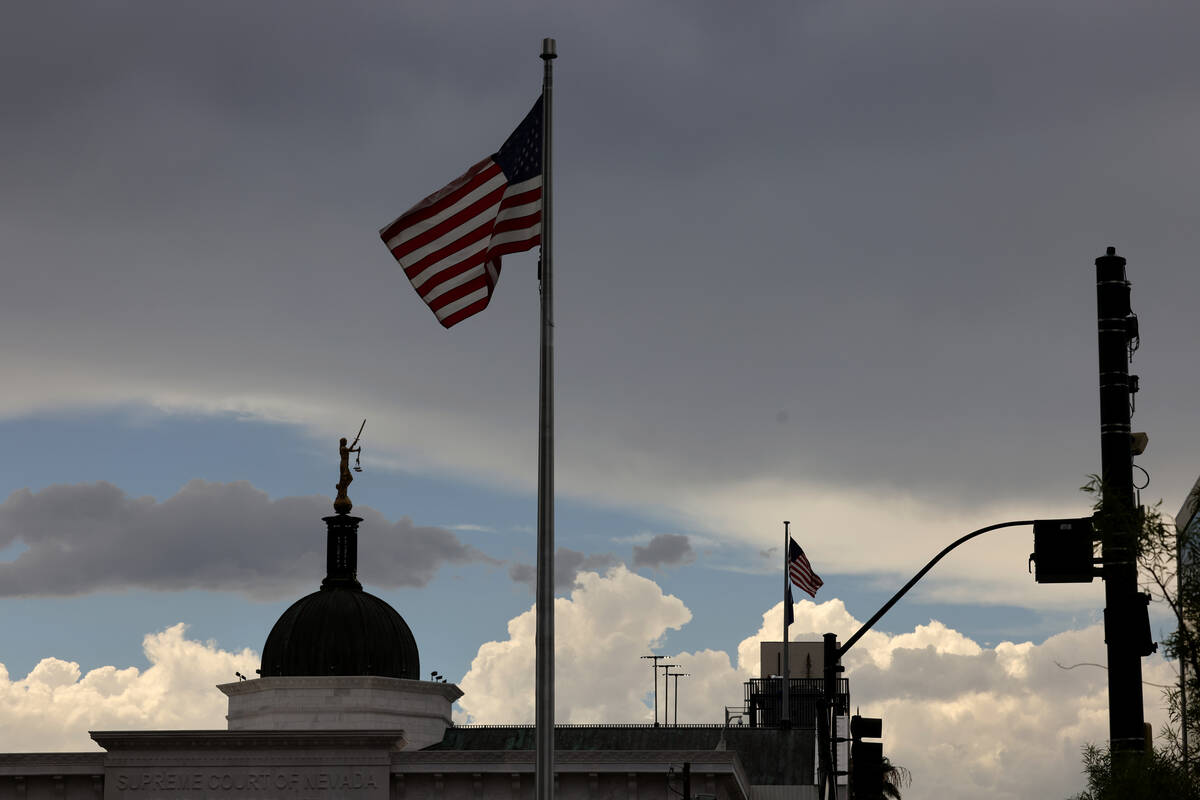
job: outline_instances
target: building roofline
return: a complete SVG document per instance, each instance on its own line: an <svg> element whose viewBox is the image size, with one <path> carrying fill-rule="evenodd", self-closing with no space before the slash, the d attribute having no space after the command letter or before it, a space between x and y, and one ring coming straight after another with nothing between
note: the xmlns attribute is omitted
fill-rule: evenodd
<svg viewBox="0 0 1200 800"><path fill-rule="evenodd" d="M740 759L735 751L703 750L556 750L554 767L556 773L622 772L660 773L665 776L674 766L677 774L682 763L690 763L692 775L716 774L729 776L736 786L739 800L748 800L750 784ZM501 764L506 772L532 774L535 769L536 752L532 750L422 750L418 751L398 751L391 754L392 774L423 774L491 772Z"/></svg>

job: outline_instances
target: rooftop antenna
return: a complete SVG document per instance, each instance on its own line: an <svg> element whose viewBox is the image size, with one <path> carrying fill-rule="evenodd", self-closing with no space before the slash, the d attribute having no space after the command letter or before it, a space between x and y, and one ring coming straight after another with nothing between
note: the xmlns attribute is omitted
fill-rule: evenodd
<svg viewBox="0 0 1200 800"><path fill-rule="evenodd" d="M690 673L668 673L666 677L673 677L675 686L675 703L674 707L675 725L677 728L678 724L678 700L679 696L678 683L678 678L690 676Z"/></svg>
<svg viewBox="0 0 1200 800"><path fill-rule="evenodd" d="M667 674L671 668L679 667L682 665L674 664L663 664L655 666L664 670L664 701L663 705L664 709L663 715L665 724L669 722L670 693L669 684L667 678Z"/></svg>
<svg viewBox="0 0 1200 800"><path fill-rule="evenodd" d="M243 674L237 671L235 671L235 676L237 676L241 681L245 681L248 679Z"/></svg>
<svg viewBox="0 0 1200 800"><path fill-rule="evenodd" d="M643 659L652 659L652 667L654 683L655 719L654 726L659 728L658 713L658 702L657 675L658 661L666 657L665 656L655 655L645 655L640 657Z"/></svg>

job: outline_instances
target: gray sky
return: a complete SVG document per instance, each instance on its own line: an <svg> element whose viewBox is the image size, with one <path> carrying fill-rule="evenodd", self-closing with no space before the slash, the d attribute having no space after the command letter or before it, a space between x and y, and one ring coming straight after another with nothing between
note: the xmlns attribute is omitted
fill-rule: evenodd
<svg viewBox="0 0 1200 800"><path fill-rule="evenodd" d="M0 563L0 596L76 595L126 589L239 591L255 599L287 599L317 589L325 567L325 545L313 522L330 513L328 499L319 496L272 499L247 483L215 484L196 479L161 504L150 497L134 498L108 483L53 486L37 492L17 491L0 505L0 549L19 539L27 549L11 562ZM363 519L362 549L369 554L358 566L363 580L378 586L424 587L443 564L498 563L445 529L415 525L407 517L394 524L369 507L356 506L352 512Z"/></svg>
<svg viewBox="0 0 1200 800"><path fill-rule="evenodd" d="M1075 489L1098 465L1093 258L1111 243L1127 256L1145 343L1132 368L1143 377L1134 428L1150 432L1151 497L1181 497L1196 475L1196 293L1197 98L1194 7L1067 2L964 7L959 3L661 4L546 5L208 4L25 5L10 12L0 51L0 88L14 110L0 121L1 221L6 283L0 306L5 413L135 402L287 420L323 432L330 418L372 417L375 443L419 468L527 489L534 448L536 297L532 256L510 256L491 309L450 332L439 331L376 237L378 227L497 147L534 101L540 84L539 37L556 35L556 248L560 491L710 522L716 533L772 545L759 523L822 497L831 507L797 523L811 537L834 536L833 524L877 528L907 506L913 531L945 517L948 530L1000 507L1030 514L1087 510ZM836 566L852 571L894 566L899 551L864 551L853 530Z"/></svg>
<svg viewBox="0 0 1200 800"><path fill-rule="evenodd" d="M254 668L257 648L286 602L318 585L336 438L368 417L364 478L351 491L363 516L361 577L405 614L421 642L423 663L463 682L470 719L522 720L532 671L532 581L538 320L534 254L509 255L491 307L450 331L441 330L378 239L377 229L499 147L537 98L542 36L557 37L555 124L558 566L564 720L649 719L644 653L658 651L688 666L685 718L703 720L738 697L760 640L778 636L780 521L786 519L827 584L817 601L799 600L796 632L849 631L948 540L996 521L1087 514L1079 487L1099 466L1093 259L1112 244L1127 258L1142 335L1135 429L1149 432L1147 501L1175 510L1200 471L1197 373L1200 140L1200 8L1188 3L705 2L162 3L17 3L0 25L0 374L0 424L9 452L0 465L1 697L67 698L84 716L0 701L7 749L87 747L86 729L223 725L214 683ZM1103 671L1057 665L1102 660L1101 585L1037 586L1025 571L1031 536L1016 530L979 539L945 560L851 658L856 697L888 721L888 751L920 777L907 797L1022 797L1079 790L1079 745L1105 737ZM121 716L163 696L203 717ZM126 694L79 700L91 675L121 675ZM1169 681L1170 665L1147 658L1147 681ZM1146 688L1147 717L1162 726L1161 702Z"/></svg>

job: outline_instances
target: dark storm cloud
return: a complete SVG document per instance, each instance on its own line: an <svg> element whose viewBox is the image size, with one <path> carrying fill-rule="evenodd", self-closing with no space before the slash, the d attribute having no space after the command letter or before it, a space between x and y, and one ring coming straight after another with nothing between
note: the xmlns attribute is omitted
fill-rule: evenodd
<svg viewBox="0 0 1200 800"><path fill-rule="evenodd" d="M24 490L13 493L0 507L0 548L16 543L27 548L13 561L0 564L0 596L63 596L137 588L167 591L198 589L240 592L258 598L288 597L304 586L316 588L324 574L325 534L321 517L332 514L327 497L290 497L273 500L246 482L223 484L194 480L161 504L150 497L132 498L110 483L57 485L35 492ZM370 507L355 507L354 514L363 518L359 535L359 577L367 587L424 587L445 564L498 563L442 528L415 526L407 517L391 524Z"/></svg>
<svg viewBox="0 0 1200 800"><path fill-rule="evenodd" d="M403 414L423 410L525 434L535 369L533 256L512 256L489 313L444 336L386 255L375 230L499 145L538 93L540 36L559 37L556 102L559 402L563 491L591 485L581 473L640 470L630 481L704 487L760 476L909 496L955 510L1016 498L1063 499L1097 466L1092 258L1113 242L1128 256L1144 338L1138 425L1156 431L1146 466L1184 491L1194 476L1191 396L1200 390L1193 361L1200 230L1191 222L1200 172L1191 152L1200 133L1192 84L1200 66L1198 6L1136 8L1117 2L1007 3L984 7L926 0L913 3L634 4L373 4L172 3L78 4L66 15L50 4L20 4L0 32L0 87L9 110L0 121L0 232L6 264L0 319L6 374L29 375L5 399L14 409L172 394L214 406L244 397L302 397L323 408L344 396L313 378L315 365L336 364L362 397ZM435 434L440 467L497 476L509 442L455 441L449 423ZM51 398L37 392L56 376L65 386Z"/></svg>
<svg viewBox="0 0 1200 800"><path fill-rule="evenodd" d="M666 533L655 535L646 546L633 546L632 565L634 569L645 567L656 568L690 563L695 560L695 555L687 535Z"/></svg>
<svg viewBox="0 0 1200 800"><path fill-rule="evenodd" d="M570 591L575 584L580 572L597 572L603 574L612 567L623 563L612 554L587 554L567 548L558 548L555 558L555 593L564 593ZM510 566L509 571L510 578L515 582L525 584L533 591L536 587L536 570L534 566L526 563L515 563Z"/></svg>

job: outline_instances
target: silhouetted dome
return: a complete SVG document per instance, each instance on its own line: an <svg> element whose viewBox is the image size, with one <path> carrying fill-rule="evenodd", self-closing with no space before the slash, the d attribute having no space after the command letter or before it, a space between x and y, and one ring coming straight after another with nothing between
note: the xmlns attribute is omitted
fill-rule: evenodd
<svg viewBox="0 0 1200 800"><path fill-rule="evenodd" d="M263 648L261 677L334 675L341 676L371 675L398 678L420 679L419 653L414 636L403 618L385 601L360 589L339 586L319 590L300 599L283 613L272 629Z"/></svg>
<svg viewBox="0 0 1200 800"><path fill-rule="evenodd" d="M261 677L306 676L377 676L420 680L419 652L413 634L404 619L385 601L364 591L357 578L357 528L361 518L341 514L323 518L327 525L327 574L319 590L300 599L284 612L271 630L263 649L260 673Z"/></svg>

